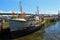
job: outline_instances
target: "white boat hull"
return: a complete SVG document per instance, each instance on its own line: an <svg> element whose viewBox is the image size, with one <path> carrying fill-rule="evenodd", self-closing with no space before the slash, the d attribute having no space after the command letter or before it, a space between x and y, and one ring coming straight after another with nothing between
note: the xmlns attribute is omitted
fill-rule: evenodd
<svg viewBox="0 0 60 40"><path fill-rule="evenodd" d="M9 21L10 31L21 30L25 29L24 28L33 26L35 26L30 24L34 22L30 21L24 21L12 20L11 21L9 18L8 23Z"/></svg>

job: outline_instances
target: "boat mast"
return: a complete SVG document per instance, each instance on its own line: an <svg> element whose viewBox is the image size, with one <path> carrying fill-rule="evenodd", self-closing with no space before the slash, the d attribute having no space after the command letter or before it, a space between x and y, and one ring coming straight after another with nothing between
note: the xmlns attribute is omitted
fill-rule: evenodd
<svg viewBox="0 0 60 40"><path fill-rule="evenodd" d="M39 16L39 7L37 5L37 13Z"/></svg>
<svg viewBox="0 0 60 40"><path fill-rule="evenodd" d="M21 16L23 16L22 11L22 5L20 0L20 8Z"/></svg>
<svg viewBox="0 0 60 40"><path fill-rule="evenodd" d="M39 11L39 7L37 5L37 13L39 17L39 23L40 21Z"/></svg>

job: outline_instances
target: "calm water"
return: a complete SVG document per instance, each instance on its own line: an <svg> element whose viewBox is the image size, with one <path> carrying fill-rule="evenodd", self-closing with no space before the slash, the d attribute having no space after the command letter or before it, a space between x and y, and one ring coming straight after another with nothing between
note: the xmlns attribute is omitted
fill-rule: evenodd
<svg viewBox="0 0 60 40"><path fill-rule="evenodd" d="M60 40L60 25L59 27L60 23L60 22L56 22L56 24L50 26L42 29L32 34L22 37L14 39L15 40Z"/></svg>

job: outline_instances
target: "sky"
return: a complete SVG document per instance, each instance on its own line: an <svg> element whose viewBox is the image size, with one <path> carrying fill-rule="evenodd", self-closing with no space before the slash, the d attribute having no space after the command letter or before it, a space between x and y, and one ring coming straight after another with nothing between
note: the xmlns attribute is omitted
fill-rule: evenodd
<svg viewBox="0 0 60 40"><path fill-rule="evenodd" d="M22 5L22 11L24 12L35 13L36 9L36 6L40 7L39 8L39 12L42 13L46 13L44 14L49 13L47 14L52 13L50 14L55 13L55 15L58 11L59 9L60 11L60 0L5 0L0 0L0 11L6 11L4 12L13 11L19 12L20 10L20 3L19 2L21 1Z"/></svg>

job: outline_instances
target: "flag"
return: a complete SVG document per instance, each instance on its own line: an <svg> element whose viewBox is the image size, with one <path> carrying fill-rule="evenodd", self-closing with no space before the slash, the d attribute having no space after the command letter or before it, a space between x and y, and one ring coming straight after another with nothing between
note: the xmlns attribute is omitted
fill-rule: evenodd
<svg viewBox="0 0 60 40"><path fill-rule="evenodd" d="M26 13L24 11L23 14L24 18L26 15Z"/></svg>
<svg viewBox="0 0 60 40"><path fill-rule="evenodd" d="M15 14L12 10L12 16L16 15Z"/></svg>

